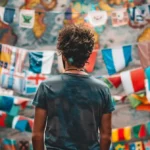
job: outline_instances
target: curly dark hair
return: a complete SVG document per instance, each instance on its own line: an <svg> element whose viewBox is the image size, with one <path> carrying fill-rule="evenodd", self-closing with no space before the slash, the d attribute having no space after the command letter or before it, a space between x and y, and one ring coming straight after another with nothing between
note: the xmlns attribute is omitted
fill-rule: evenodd
<svg viewBox="0 0 150 150"><path fill-rule="evenodd" d="M68 60L69 64L70 64L73 66L80 68L84 67L85 63L87 63L87 61L91 54L94 46L94 35L91 30L87 28L80 25L66 25L60 32L58 38L57 48L60 53Z"/></svg>

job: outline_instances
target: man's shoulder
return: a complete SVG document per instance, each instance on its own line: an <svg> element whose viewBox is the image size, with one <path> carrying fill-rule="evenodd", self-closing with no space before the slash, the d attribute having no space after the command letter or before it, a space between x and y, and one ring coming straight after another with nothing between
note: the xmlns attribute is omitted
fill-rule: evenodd
<svg viewBox="0 0 150 150"><path fill-rule="evenodd" d="M93 84L101 88L102 89L108 89L108 85L103 81L100 79L95 78L97 77L91 77L91 80Z"/></svg>
<svg viewBox="0 0 150 150"><path fill-rule="evenodd" d="M49 84L56 83L62 81L62 76L60 75L51 75L47 80L43 81L43 84L46 84L44 85Z"/></svg>

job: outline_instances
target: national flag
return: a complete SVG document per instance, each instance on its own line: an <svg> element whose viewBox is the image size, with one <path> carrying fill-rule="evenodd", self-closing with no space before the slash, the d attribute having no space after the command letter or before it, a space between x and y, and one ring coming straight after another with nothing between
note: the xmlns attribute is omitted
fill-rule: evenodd
<svg viewBox="0 0 150 150"><path fill-rule="evenodd" d="M38 74L30 73L31 74L27 74L27 82L29 82L35 85L39 85L40 83L48 78L47 76L42 74Z"/></svg>
<svg viewBox="0 0 150 150"><path fill-rule="evenodd" d="M2 88L11 89L12 89L17 92L20 93L22 93L24 90L26 82L25 79L25 74L23 73L14 72L13 70L4 69L3 67L2 72L0 78L0 83Z"/></svg>
<svg viewBox="0 0 150 150"><path fill-rule="evenodd" d="M13 68L15 72L19 72L21 73L22 71L24 66L24 62L27 54L27 51L23 49L7 45L4 45L4 44L0 46L1 55L0 56L0 68L4 68L11 69Z"/></svg>
<svg viewBox="0 0 150 150"><path fill-rule="evenodd" d="M148 41L146 42L142 42L138 43L138 52L140 59L141 64L144 69L150 66L150 51L149 53L150 49L150 42Z"/></svg>
<svg viewBox="0 0 150 150"><path fill-rule="evenodd" d="M113 146L114 144L114 149L112 150L129 150L129 145L127 143L123 142L118 142L120 143L114 143Z"/></svg>
<svg viewBox="0 0 150 150"><path fill-rule="evenodd" d="M0 45L0 74L3 67L4 68L10 68L11 61L12 51L11 47L9 46L4 45Z"/></svg>
<svg viewBox="0 0 150 150"><path fill-rule="evenodd" d="M12 128L14 118L16 117L11 115L10 116L7 112L7 116L5 120L5 124L7 128Z"/></svg>
<svg viewBox="0 0 150 150"><path fill-rule="evenodd" d="M35 95L38 88L38 86L37 85L33 85L27 84L25 88L25 89L22 94L25 95Z"/></svg>
<svg viewBox="0 0 150 150"><path fill-rule="evenodd" d="M33 28L34 27L35 17L35 10L23 9L20 10L19 21L19 26L23 28Z"/></svg>
<svg viewBox="0 0 150 150"><path fill-rule="evenodd" d="M16 116L13 121L13 123L12 128L16 129L22 132L26 132L24 131L31 132L32 130L33 125L32 127L33 124L31 120L31 119L28 118L23 116Z"/></svg>
<svg viewBox="0 0 150 150"><path fill-rule="evenodd" d="M144 147L144 143L143 145L142 141L138 141L140 142L131 143L129 146L129 149L132 150L145 150Z"/></svg>
<svg viewBox="0 0 150 150"><path fill-rule="evenodd" d="M10 96L11 96L15 93L13 92L15 91L6 89L0 87L0 95L5 96L5 95Z"/></svg>
<svg viewBox="0 0 150 150"><path fill-rule="evenodd" d="M99 51L93 51L88 60L86 64L85 65L85 70L90 73L94 71L93 70L95 65L98 52Z"/></svg>
<svg viewBox="0 0 150 150"><path fill-rule="evenodd" d="M40 74L40 73L45 74L50 74L51 72L52 67L53 63L54 57L55 52L51 51L45 51L41 52L29 52L29 64L30 62L29 70L35 73Z"/></svg>
<svg viewBox="0 0 150 150"><path fill-rule="evenodd" d="M133 96L132 94L128 96L129 101L132 107L135 108L141 104L141 100L140 102L138 99L137 100L135 96L134 98L134 94Z"/></svg>
<svg viewBox="0 0 150 150"><path fill-rule="evenodd" d="M108 16L106 11L94 10L96 11L92 11L88 12L87 19L92 26L97 27L95 26L100 26L105 25L108 19Z"/></svg>
<svg viewBox="0 0 150 150"><path fill-rule="evenodd" d="M5 7L7 8L3 7L0 6L0 20L4 22L10 24L11 22L12 24L14 19L15 13L15 9L11 8L9 8Z"/></svg>
<svg viewBox="0 0 150 150"><path fill-rule="evenodd" d="M12 52L11 60L11 64L14 68L14 71L17 72L21 73L23 70L25 61L27 54L27 50L16 47L11 46Z"/></svg>
<svg viewBox="0 0 150 150"><path fill-rule="evenodd" d="M29 100L24 98L18 97L16 97L14 101L15 106L16 105L18 105L22 108L20 109L25 109L27 105L29 102Z"/></svg>
<svg viewBox="0 0 150 150"><path fill-rule="evenodd" d="M123 9L120 9L112 11L111 17L112 19L112 23L113 27L124 26L122 25L127 25L129 21L128 13L126 8L121 8Z"/></svg>
<svg viewBox="0 0 150 150"><path fill-rule="evenodd" d="M102 52L102 56L108 72L109 74L110 75L111 75L115 74L123 69L129 65L129 64L132 60L132 47L130 44L129 46L117 47L118 48L108 49L103 49Z"/></svg>
<svg viewBox="0 0 150 150"><path fill-rule="evenodd" d="M146 137L146 128L144 124L140 124L142 125L137 125L132 127L133 137L136 138L142 138Z"/></svg>
<svg viewBox="0 0 150 150"><path fill-rule="evenodd" d="M7 117L7 116L6 112L0 111L0 127L6 127L6 122L5 121Z"/></svg>
<svg viewBox="0 0 150 150"><path fill-rule="evenodd" d="M124 127L126 128L113 129L112 132L112 142L117 142L126 140L130 140L131 138L131 127Z"/></svg>
<svg viewBox="0 0 150 150"><path fill-rule="evenodd" d="M3 150L17 150L16 146L17 142L15 140L7 139L3 139Z"/></svg>
<svg viewBox="0 0 150 150"><path fill-rule="evenodd" d="M8 112L12 109L14 102L14 97L6 96L0 96L0 110Z"/></svg>
<svg viewBox="0 0 150 150"><path fill-rule="evenodd" d="M133 70L122 72L121 75L121 79L124 89L127 95L128 94L129 94L141 91L145 89L144 82L145 77L144 72L145 71L141 68L138 68Z"/></svg>
<svg viewBox="0 0 150 150"><path fill-rule="evenodd" d="M144 141L144 144L145 150L150 150L150 140L146 140L148 141Z"/></svg>

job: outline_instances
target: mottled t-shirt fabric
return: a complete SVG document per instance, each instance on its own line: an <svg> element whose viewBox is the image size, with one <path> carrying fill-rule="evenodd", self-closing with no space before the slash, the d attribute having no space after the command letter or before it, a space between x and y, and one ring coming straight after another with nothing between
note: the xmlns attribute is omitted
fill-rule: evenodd
<svg viewBox="0 0 150 150"><path fill-rule="evenodd" d="M47 110L47 122L45 132L45 143L47 150L100 150L100 145L98 139L98 130L101 124L101 119L102 115L108 113L113 112L114 108L111 96L108 88L102 84L99 80L89 75L67 74L60 74L62 75L53 76L48 80L41 83L33 101L33 105L40 108Z"/></svg>

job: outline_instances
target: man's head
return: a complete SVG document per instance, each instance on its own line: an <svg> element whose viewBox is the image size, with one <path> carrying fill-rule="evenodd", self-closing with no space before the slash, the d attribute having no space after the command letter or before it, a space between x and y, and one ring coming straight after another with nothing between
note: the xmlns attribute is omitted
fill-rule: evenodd
<svg viewBox="0 0 150 150"><path fill-rule="evenodd" d="M79 68L85 67L84 66L87 61L89 57L92 52L94 44L94 35L91 31L91 30L81 26L71 25L67 26L65 26L60 32L59 34L57 48L62 55L63 56L63 60L64 58L70 66L73 66Z"/></svg>

